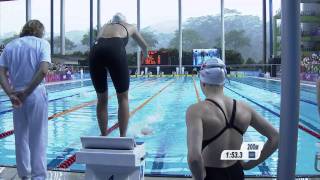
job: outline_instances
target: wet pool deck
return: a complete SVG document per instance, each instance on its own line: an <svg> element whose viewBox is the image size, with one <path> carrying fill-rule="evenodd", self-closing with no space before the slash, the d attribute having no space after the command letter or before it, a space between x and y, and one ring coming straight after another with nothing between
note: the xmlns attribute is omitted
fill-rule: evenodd
<svg viewBox="0 0 320 180"><path fill-rule="evenodd" d="M48 171L48 180L84 180L84 178L85 174L83 173L68 172L58 171ZM17 174L16 168L4 167L0 167L0 180L18 180L20 179ZM184 180L189 179L191 180L191 178L180 178L160 177L145 177L145 180ZM246 178L246 180L274 180L274 178ZM305 180L320 180L320 176L319 178L298 178L296 179Z"/></svg>

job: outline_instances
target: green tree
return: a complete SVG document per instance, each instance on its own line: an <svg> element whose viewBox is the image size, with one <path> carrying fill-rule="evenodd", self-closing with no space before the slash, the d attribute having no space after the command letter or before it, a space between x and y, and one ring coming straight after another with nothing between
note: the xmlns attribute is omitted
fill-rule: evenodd
<svg viewBox="0 0 320 180"><path fill-rule="evenodd" d="M4 39L2 43L5 45L7 44L13 40L19 37L19 36L15 34L16 35L11 36L13 37L9 37L5 39Z"/></svg>
<svg viewBox="0 0 320 180"><path fill-rule="evenodd" d="M242 56L239 52L232 50L226 50L226 63L227 65L238 64L243 64L244 62L244 60Z"/></svg>
<svg viewBox="0 0 320 180"><path fill-rule="evenodd" d="M192 49L195 49L208 48L209 45L208 44L197 32L191 29L183 29L182 33L183 39L182 37L182 42L183 50L186 51L192 51ZM174 38L170 41L170 45L168 45L172 48L178 48L179 46L179 31L176 31L175 34Z"/></svg>
<svg viewBox="0 0 320 180"><path fill-rule="evenodd" d="M157 46L158 42L158 39L157 41L156 36L154 32L150 31L141 31L141 34L142 36L145 40L150 48L155 48Z"/></svg>
<svg viewBox="0 0 320 180"><path fill-rule="evenodd" d="M235 50L239 50L240 48L249 47L250 45L250 39L245 35L245 31L243 30L231 30L225 34L225 41L226 49ZM220 37L215 40L219 43L215 45L219 46L217 45L221 44L221 37Z"/></svg>
<svg viewBox="0 0 320 180"><path fill-rule="evenodd" d="M149 30L143 30L139 33L141 33L141 35L144 39L148 45L148 47L152 49L157 47L158 43L158 39L157 41L155 33ZM130 53L136 52L136 51L138 47L137 43L133 40L130 38L128 43L127 50Z"/></svg>
<svg viewBox="0 0 320 180"><path fill-rule="evenodd" d="M65 49L67 50L71 50L75 48L76 46L74 42L67 38L65 38ZM56 36L55 38L54 36L54 48L59 49L61 48L61 45L60 36Z"/></svg>
<svg viewBox="0 0 320 180"><path fill-rule="evenodd" d="M246 64L256 64L256 63L252 58L248 58L245 63Z"/></svg>
<svg viewBox="0 0 320 180"><path fill-rule="evenodd" d="M90 46L89 45L89 37L90 39L89 33L91 32L87 32L87 33L83 35L83 37L81 41L82 45ZM94 28L93 33L93 39L96 39L98 33L96 28L95 30Z"/></svg>
<svg viewBox="0 0 320 180"><path fill-rule="evenodd" d="M244 15L236 11L232 10L227 10L226 8L225 13L225 26L226 32L233 30L245 30L245 35L249 38L250 46L244 46L246 47L235 49L243 54L241 55L246 59L250 57L254 59L262 59L262 24L261 20L258 16L248 15ZM221 35L221 24L220 19L221 19L220 15L213 15L211 16L205 16L189 18L187 20L182 26L186 29L191 29L195 31L206 41L210 48L216 45L220 49L221 45L217 40ZM225 45L228 46L228 44Z"/></svg>

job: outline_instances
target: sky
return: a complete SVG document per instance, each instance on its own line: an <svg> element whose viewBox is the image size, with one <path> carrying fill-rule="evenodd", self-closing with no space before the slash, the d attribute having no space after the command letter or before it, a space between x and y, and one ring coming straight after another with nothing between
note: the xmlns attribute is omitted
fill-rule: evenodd
<svg viewBox="0 0 320 180"><path fill-rule="evenodd" d="M178 0L140 0L141 8L141 28L167 21L178 21ZM15 0L17 1L5 2L0 2L0 36L9 32L19 32L25 21L25 0ZM65 0L65 28L66 32L80 30L89 30L89 0ZM132 23L136 23L137 15L136 0L101 0L101 22L102 24L106 22L117 12L122 12L127 18L128 22ZM215 15L220 13L220 0L182 0L182 17L183 21L191 17L196 17L208 15ZM250 15L262 16L262 0L225 0L225 8L237 10L243 14ZM50 0L31 0L31 19L39 19L50 31ZM59 32L60 15L59 14L60 0L55 0L54 5L55 6L54 19L55 32ZM280 8L280 0L274 0L274 12ZM96 1L94 1L94 8L96 8ZM94 25L96 25L96 18L94 18ZM93 14L96 15L96 9Z"/></svg>

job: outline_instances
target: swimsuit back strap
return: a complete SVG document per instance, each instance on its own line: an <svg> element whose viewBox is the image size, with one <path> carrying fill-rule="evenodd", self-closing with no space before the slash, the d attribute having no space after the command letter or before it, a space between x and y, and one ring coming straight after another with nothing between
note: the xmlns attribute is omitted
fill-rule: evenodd
<svg viewBox="0 0 320 180"><path fill-rule="evenodd" d="M236 101L237 100L233 99L233 106L232 113L230 121L230 125L233 126L234 125L234 121L236 112Z"/></svg>
<svg viewBox="0 0 320 180"><path fill-rule="evenodd" d="M236 127L234 124L237 106L236 105L236 101L237 100L233 99L233 108L231 117L230 122L230 126L237 131L242 135L245 133L239 129L241 128Z"/></svg>
<svg viewBox="0 0 320 180"><path fill-rule="evenodd" d="M220 110L223 114L226 122L227 127L229 123L228 124L228 120L224 111L220 105L215 101L211 99L206 99L206 101L208 101L216 105Z"/></svg>
<svg viewBox="0 0 320 180"><path fill-rule="evenodd" d="M129 37L129 33L126 27L127 26L122 25L124 24L118 23L110 23L112 24L116 24L120 25L126 30L127 34L125 44L129 43L128 42Z"/></svg>

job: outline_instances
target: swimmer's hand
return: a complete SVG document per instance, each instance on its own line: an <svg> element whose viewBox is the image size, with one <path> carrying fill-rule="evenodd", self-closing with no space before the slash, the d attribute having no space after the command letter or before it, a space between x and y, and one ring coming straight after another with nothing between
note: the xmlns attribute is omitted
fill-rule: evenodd
<svg viewBox="0 0 320 180"><path fill-rule="evenodd" d="M18 96L14 93L13 93L9 95L10 100L12 104L13 108L18 108L22 106L22 103Z"/></svg>
<svg viewBox="0 0 320 180"><path fill-rule="evenodd" d="M142 57L141 61L144 62L148 57L148 51L146 50L145 49L142 53Z"/></svg>

